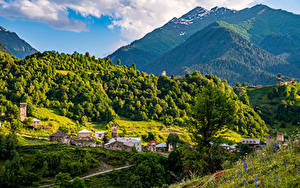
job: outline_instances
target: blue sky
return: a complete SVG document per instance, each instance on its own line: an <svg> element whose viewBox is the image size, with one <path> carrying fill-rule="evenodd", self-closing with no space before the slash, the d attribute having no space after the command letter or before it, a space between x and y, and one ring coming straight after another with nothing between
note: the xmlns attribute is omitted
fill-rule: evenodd
<svg viewBox="0 0 300 188"><path fill-rule="evenodd" d="M257 3L262 3L274 8L284 9L295 13L300 14L300 0L184 0L167 0L163 1L159 0L113 0L109 1L105 0L6 0L0 0L0 26L15 32L39 51L52 50L68 53L78 52L83 53L87 51L91 54L97 57L103 57L114 51L115 49L143 36L155 28L159 27L174 17L179 17L193 8L199 6L209 9L215 6L223 6L235 9L240 9L251 6Z"/></svg>

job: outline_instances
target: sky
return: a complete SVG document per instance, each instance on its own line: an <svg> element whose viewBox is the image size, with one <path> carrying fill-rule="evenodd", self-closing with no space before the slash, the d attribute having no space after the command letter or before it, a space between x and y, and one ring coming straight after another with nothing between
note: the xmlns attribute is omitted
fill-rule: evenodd
<svg viewBox="0 0 300 188"><path fill-rule="evenodd" d="M53 50L66 53L72 53L75 51L82 53L88 52L97 57L105 57L120 47L140 38L154 29L163 25L174 17L179 17L186 13L197 6L210 9L216 6L222 6L233 9L239 10L260 3L265 4L273 8L286 10L300 15L300 0L0 0L0 26L17 33L20 37L26 41L39 51Z"/></svg>

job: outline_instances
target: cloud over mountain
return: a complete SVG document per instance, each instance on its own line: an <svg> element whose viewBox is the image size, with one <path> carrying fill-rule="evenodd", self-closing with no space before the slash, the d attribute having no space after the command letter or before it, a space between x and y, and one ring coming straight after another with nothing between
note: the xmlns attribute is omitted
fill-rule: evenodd
<svg viewBox="0 0 300 188"><path fill-rule="evenodd" d="M70 18L69 11L71 9L84 17L91 16L99 18L102 16L110 16L112 21L108 27L112 29L119 28L123 36L130 40L141 37L155 28L159 27L175 16L178 17L185 13L189 10L197 6L201 6L205 8L210 8L216 6L224 6L229 8L240 9L248 6L252 3L257 2L257 0L184 0L167 0L163 1L159 0L91 0L70 0L66 1L58 0L0 0L0 16L12 19L20 18L45 23L56 29L78 32L85 31L87 30L86 23L76 19Z"/></svg>

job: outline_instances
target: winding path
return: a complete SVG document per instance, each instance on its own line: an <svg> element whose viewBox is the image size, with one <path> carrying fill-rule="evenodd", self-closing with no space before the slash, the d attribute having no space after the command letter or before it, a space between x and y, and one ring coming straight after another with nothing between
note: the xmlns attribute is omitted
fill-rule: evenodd
<svg viewBox="0 0 300 188"><path fill-rule="evenodd" d="M125 166L117 168L104 171L91 173L91 174L81 177L78 178L83 179L84 179L88 178L102 174L108 173L114 171L120 170L132 167L133 166L135 165L128 165L126 166ZM54 183L50 184L40 186L40 188L47 187L49 187L55 185ZM74 179L71 180L71 181L72 182Z"/></svg>

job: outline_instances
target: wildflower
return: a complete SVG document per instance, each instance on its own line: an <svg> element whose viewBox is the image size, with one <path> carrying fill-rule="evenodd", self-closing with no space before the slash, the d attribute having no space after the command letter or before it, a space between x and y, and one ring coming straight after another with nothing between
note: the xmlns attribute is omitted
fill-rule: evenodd
<svg viewBox="0 0 300 188"><path fill-rule="evenodd" d="M278 187L278 179L274 180L274 181Z"/></svg>
<svg viewBox="0 0 300 188"><path fill-rule="evenodd" d="M258 187L257 182L257 176L255 176L255 187L257 188Z"/></svg>
<svg viewBox="0 0 300 188"><path fill-rule="evenodd" d="M277 153L277 143L275 141L274 146L275 153Z"/></svg>
<svg viewBox="0 0 300 188"><path fill-rule="evenodd" d="M248 185L246 181L244 179L243 183L246 185Z"/></svg>
<svg viewBox="0 0 300 188"><path fill-rule="evenodd" d="M286 161L284 161L284 165L286 168Z"/></svg>
<svg viewBox="0 0 300 188"><path fill-rule="evenodd" d="M234 179L232 178L234 177L230 176L231 181Z"/></svg>
<svg viewBox="0 0 300 188"><path fill-rule="evenodd" d="M244 171L247 172L247 163L244 159Z"/></svg>

